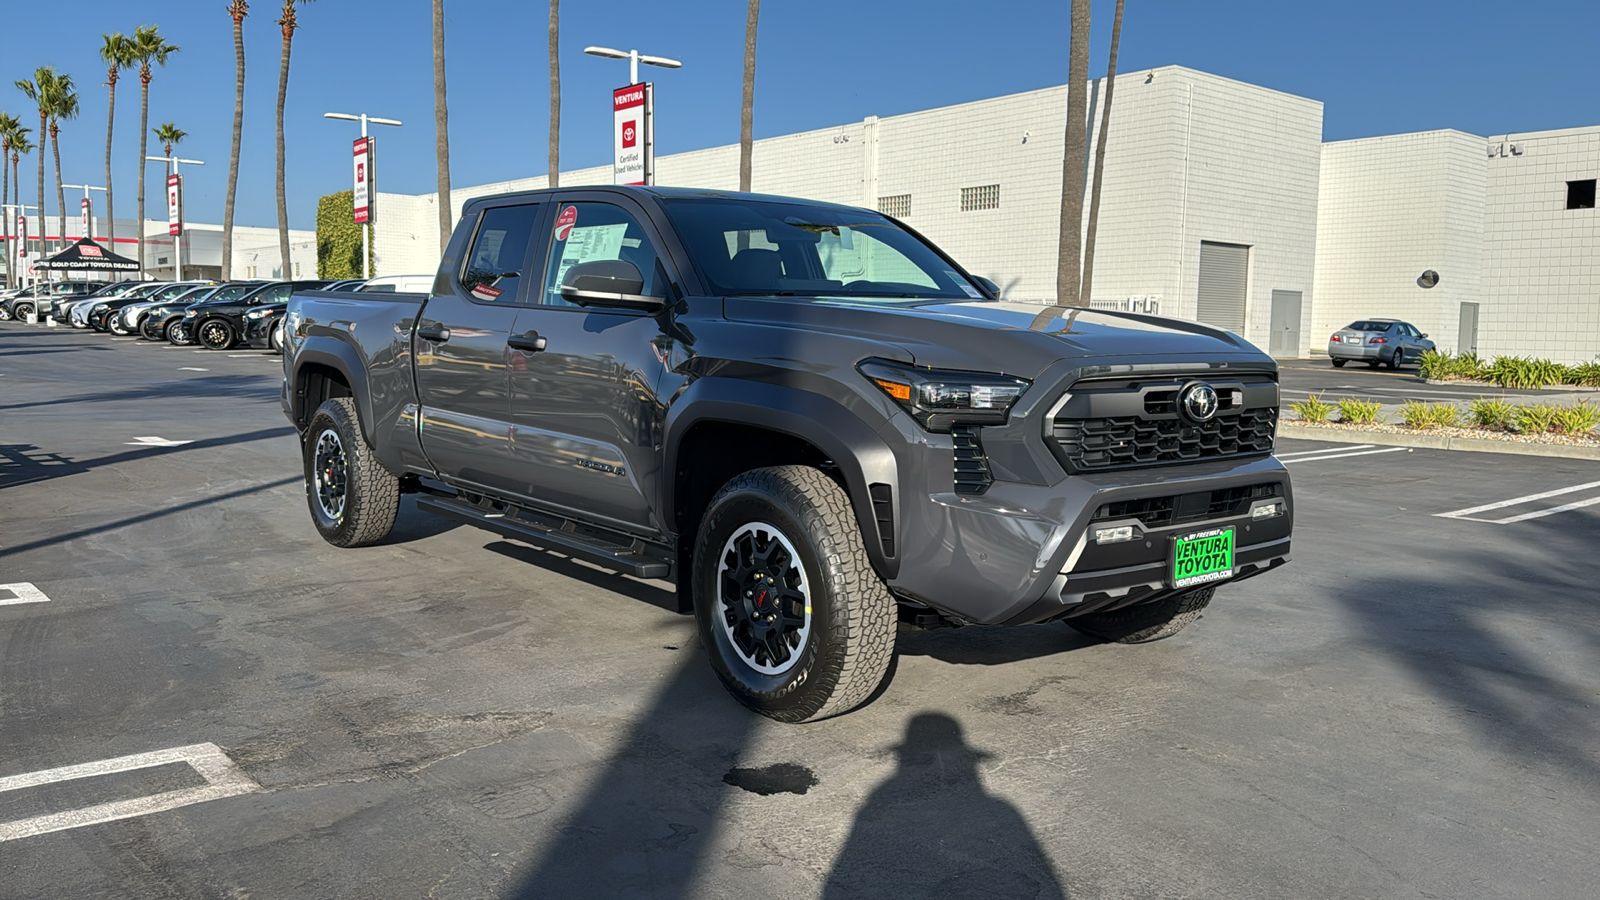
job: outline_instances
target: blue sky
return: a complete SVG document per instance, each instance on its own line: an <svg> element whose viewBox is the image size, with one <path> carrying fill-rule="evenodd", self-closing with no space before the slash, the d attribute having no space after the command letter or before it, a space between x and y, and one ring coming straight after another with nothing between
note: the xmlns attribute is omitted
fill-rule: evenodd
<svg viewBox="0 0 1600 900"><path fill-rule="evenodd" d="M1600 18L1597 0L1544 0L1519 4L1442 0L1318 3L1295 0L1127 0L1120 70L1180 64L1324 101L1327 140L1448 127L1487 134L1600 124L1600 54L1592 49ZM762 137L1062 84L1066 81L1067 0L766 0L759 39L755 130ZM207 161L186 179L190 220L221 221L232 113L233 53L225 0L79 0L67 5L10 1L0 48L0 107L36 126L36 113L9 84L47 63L76 77L84 112L62 135L64 181L103 182L106 99L98 53L102 33L154 22L182 49L152 82L151 126L171 119L190 134L179 154ZM286 117L291 225L313 228L316 197L349 187L348 148L357 126L320 118L324 110L362 112L404 120L402 129L381 129L383 191L421 193L434 189L429 0L326 0L303 7L294 46ZM583 56L582 46L600 44L682 59L681 71L647 70L657 83L658 151L663 154L737 142L745 3L740 0L568 0L562 5L563 169L606 164L610 151L609 90L626 81L626 63ZM539 0L446 0L453 180L460 186L540 174L545 171L548 100L545 43L547 5ZM237 222L274 225L273 114L279 58L278 4L256 0L245 28L248 63L245 126ZM134 211L139 83L131 76L119 84L114 161L119 217ZM1095 0L1091 76L1105 70L1114 0ZM32 197L36 160L23 162L25 196ZM147 214L158 217L161 190L147 187Z"/></svg>

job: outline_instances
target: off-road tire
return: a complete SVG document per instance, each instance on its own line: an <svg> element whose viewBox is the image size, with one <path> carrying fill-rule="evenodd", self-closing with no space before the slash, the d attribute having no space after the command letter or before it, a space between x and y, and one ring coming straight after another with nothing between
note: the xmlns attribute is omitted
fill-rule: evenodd
<svg viewBox="0 0 1600 900"><path fill-rule="evenodd" d="M201 321L191 329L195 343L208 350L226 350L233 347L237 339L236 333L231 324L221 318L212 318Z"/></svg>
<svg viewBox="0 0 1600 900"><path fill-rule="evenodd" d="M1341 368L1345 366L1348 360L1340 359L1332 359L1331 362L1333 367L1337 368Z"/></svg>
<svg viewBox="0 0 1600 900"><path fill-rule="evenodd" d="M788 723L813 721L848 712L869 700L889 675L894 657L897 614L896 603L869 561L846 491L820 471L803 465L756 469L733 478L715 495L701 523L694 550L693 595L700 636L714 671L727 689L741 704L769 718ZM719 566L731 540L742 527L757 523L771 526L792 544L804 569L809 605L809 632L793 652L796 661L782 674L763 674L740 657L724 625Z"/></svg>
<svg viewBox="0 0 1600 900"><path fill-rule="evenodd" d="M362 436L354 400L346 397L328 399L314 413L303 437L302 454L308 504L315 528L327 542L340 547L356 547L374 544L388 536L396 522L400 500L400 481L380 465ZM338 515L331 515L324 509L318 493L317 460L319 443L327 433L333 435L342 450L343 504Z"/></svg>
<svg viewBox="0 0 1600 900"><path fill-rule="evenodd" d="M1066 622L1080 632L1110 642L1133 644L1150 642L1173 636L1197 619L1212 599L1215 587L1207 586L1157 601L1069 618Z"/></svg>

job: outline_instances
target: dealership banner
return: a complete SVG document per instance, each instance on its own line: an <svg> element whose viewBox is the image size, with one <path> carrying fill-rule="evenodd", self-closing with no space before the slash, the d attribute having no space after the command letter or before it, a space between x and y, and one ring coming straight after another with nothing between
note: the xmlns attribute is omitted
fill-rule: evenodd
<svg viewBox="0 0 1600 900"><path fill-rule="evenodd" d="M19 261L27 259L28 255L27 243L28 241L28 224L26 215L19 215L17 223L18 227L18 245L19 249L18 256Z"/></svg>
<svg viewBox="0 0 1600 900"><path fill-rule="evenodd" d="M181 234L183 229L182 214L182 186L181 175L168 175L167 185L169 235L176 236Z"/></svg>
<svg viewBox="0 0 1600 900"><path fill-rule="evenodd" d="M376 219L375 148L375 138L365 137L353 141L353 201L354 223L359 224L375 223Z"/></svg>
<svg viewBox="0 0 1600 900"><path fill-rule="evenodd" d="M81 236L85 238L93 239L92 228L92 202L87 196L81 200Z"/></svg>
<svg viewBox="0 0 1600 900"><path fill-rule="evenodd" d="M620 185L646 185L654 182L653 101L653 84L646 82L617 89L613 91L614 135L614 183Z"/></svg>

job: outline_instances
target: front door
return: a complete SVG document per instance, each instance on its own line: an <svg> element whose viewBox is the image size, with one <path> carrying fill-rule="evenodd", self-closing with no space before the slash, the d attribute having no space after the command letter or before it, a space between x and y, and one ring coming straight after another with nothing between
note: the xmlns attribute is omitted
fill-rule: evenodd
<svg viewBox="0 0 1600 900"><path fill-rule="evenodd" d="M1457 344L1458 354L1477 353L1477 333L1479 304L1475 302L1464 302L1460 304L1458 339Z"/></svg>
<svg viewBox="0 0 1600 900"><path fill-rule="evenodd" d="M664 369L662 318L637 312L580 308L560 297L560 279L573 264L599 260L627 260L645 276L644 295L667 296L672 276L655 249L662 244L641 210L619 196L576 192L563 195L537 244L545 258L543 283L516 319L516 336L525 348L542 337L543 350L513 350L510 371L512 421L510 449L518 464L518 494L558 510L572 509L630 531L651 535L668 531L666 524L654 519L651 498L658 495L659 444L665 409L655 391Z"/></svg>
<svg viewBox="0 0 1600 900"><path fill-rule="evenodd" d="M524 202L481 208L474 223L461 224L474 229L457 267L436 282L432 295L420 312L415 340L415 372L421 411L421 447L435 469L448 483L505 493L516 481L510 450L508 383L509 349L507 345L527 286L538 284L537 257L530 255L530 239L540 223L544 205Z"/></svg>
<svg viewBox="0 0 1600 900"><path fill-rule="evenodd" d="M1271 296L1271 330L1269 340L1269 355L1276 357L1297 357L1301 355L1300 332L1301 306L1302 295L1300 291L1273 290Z"/></svg>

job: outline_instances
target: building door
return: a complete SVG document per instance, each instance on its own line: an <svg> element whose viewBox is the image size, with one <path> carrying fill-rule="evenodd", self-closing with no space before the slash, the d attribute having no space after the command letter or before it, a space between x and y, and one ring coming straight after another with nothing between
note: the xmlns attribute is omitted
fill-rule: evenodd
<svg viewBox="0 0 1600 900"><path fill-rule="evenodd" d="M1197 321L1244 335L1245 330L1246 300L1249 246L1202 241L1199 259L1199 282L1197 300Z"/></svg>
<svg viewBox="0 0 1600 900"><path fill-rule="evenodd" d="M1271 329L1269 337L1269 354L1275 357L1297 357L1301 355L1300 330L1302 291L1273 290L1271 296Z"/></svg>
<svg viewBox="0 0 1600 900"><path fill-rule="evenodd" d="M1458 336L1458 354L1477 353L1477 331L1479 304L1475 302L1462 302L1460 306Z"/></svg>

